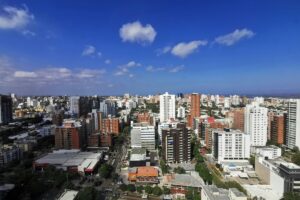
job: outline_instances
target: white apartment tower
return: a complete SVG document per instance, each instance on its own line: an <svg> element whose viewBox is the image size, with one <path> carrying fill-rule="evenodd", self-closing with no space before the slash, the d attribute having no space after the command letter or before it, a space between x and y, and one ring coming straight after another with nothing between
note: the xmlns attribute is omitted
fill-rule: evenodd
<svg viewBox="0 0 300 200"><path fill-rule="evenodd" d="M175 119L175 95L168 94L167 91L165 94L161 95L160 96L160 122L165 122L170 120L171 119Z"/></svg>
<svg viewBox="0 0 300 200"><path fill-rule="evenodd" d="M245 116L244 125L244 132L250 135L251 146L265 146L267 141L268 125L268 109L263 107L262 106L261 108L257 102L252 102L252 104L248 104L245 109L245 113L244 118Z"/></svg>
<svg viewBox="0 0 300 200"><path fill-rule="evenodd" d="M218 161L218 163L220 163L224 161L242 161L246 160L250 158L250 135L237 130L232 130L228 129L222 130L217 130L217 129L213 131L213 144L212 153L214 156Z"/></svg>
<svg viewBox="0 0 300 200"><path fill-rule="evenodd" d="M183 106L179 106L181 107L178 107L177 112L177 117L180 118L185 118L185 108Z"/></svg>
<svg viewBox="0 0 300 200"><path fill-rule="evenodd" d="M286 120L286 143L288 147L288 148L294 148L296 145L299 149L300 147L300 99L290 99L288 103L288 110Z"/></svg>
<svg viewBox="0 0 300 200"><path fill-rule="evenodd" d="M79 114L79 101L80 97L78 96L71 96L70 99L70 112L73 114Z"/></svg>
<svg viewBox="0 0 300 200"><path fill-rule="evenodd" d="M149 151L155 151L155 130L154 126L151 126L147 123L133 123L132 121L131 126L131 147L133 148L137 148L141 147L146 149Z"/></svg>

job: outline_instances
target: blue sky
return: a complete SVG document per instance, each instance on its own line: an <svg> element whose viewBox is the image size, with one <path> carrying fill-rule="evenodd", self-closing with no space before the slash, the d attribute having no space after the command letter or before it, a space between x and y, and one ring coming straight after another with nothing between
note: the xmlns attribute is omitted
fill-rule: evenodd
<svg viewBox="0 0 300 200"><path fill-rule="evenodd" d="M141 0L131 1L55 1L51 0L16 1L0 0L0 93L12 92L22 95L95 95L121 94L128 92L135 94L147 94L167 91L175 93L182 92L253 94L277 94L300 93L300 1L157 1L145 1Z"/></svg>

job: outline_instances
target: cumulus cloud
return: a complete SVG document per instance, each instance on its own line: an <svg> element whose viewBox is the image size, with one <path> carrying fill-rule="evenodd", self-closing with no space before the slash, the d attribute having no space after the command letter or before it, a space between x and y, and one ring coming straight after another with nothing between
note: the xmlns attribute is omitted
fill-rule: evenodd
<svg viewBox="0 0 300 200"><path fill-rule="evenodd" d="M24 71L15 71L14 76L14 77L19 78L36 78L37 76L38 75L34 72Z"/></svg>
<svg viewBox="0 0 300 200"><path fill-rule="evenodd" d="M0 29L7 29L5 30L12 29L20 29L25 27L34 19L34 15L30 13L26 7L24 8L18 8L10 6L5 6L1 9L3 9L3 14L0 15Z"/></svg>
<svg viewBox="0 0 300 200"><path fill-rule="evenodd" d="M208 42L205 40L196 40L187 43L183 42L179 43L172 48L171 52L172 54L181 58L184 58L196 51L200 46L206 46Z"/></svg>
<svg viewBox="0 0 300 200"><path fill-rule="evenodd" d="M229 46L233 45L243 39L247 39L252 38L255 34L254 32L248 29L244 28L245 29L237 29L231 33L221 36L220 36L215 39L215 43L221 44L222 45Z"/></svg>
<svg viewBox="0 0 300 200"><path fill-rule="evenodd" d="M111 64L111 60L107 59L106 59L104 63L107 64Z"/></svg>
<svg viewBox="0 0 300 200"><path fill-rule="evenodd" d="M144 26L138 21L134 22L125 24L121 27L119 31L120 37L121 37L123 42L136 42L142 44L152 43L154 41L157 34L154 28L149 24L147 24Z"/></svg>
<svg viewBox="0 0 300 200"><path fill-rule="evenodd" d="M116 76L128 75L130 77L134 77L130 75L132 74L129 74L131 68L137 67L141 66L141 64L137 62L133 61L131 61L126 64L118 66L118 68L116 72L113 74Z"/></svg>
<svg viewBox="0 0 300 200"><path fill-rule="evenodd" d="M158 57L159 56L166 53L171 52L169 51L173 48L171 46L167 46L161 49L157 49L156 51Z"/></svg>
<svg viewBox="0 0 300 200"><path fill-rule="evenodd" d="M182 65L174 67L169 70L170 73L176 73L184 69L184 67L185 66Z"/></svg>
<svg viewBox="0 0 300 200"><path fill-rule="evenodd" d="M96 48L94 46L90 45L86 45L82 53L83 56L87 56L92 55L95 53L96 53Z"/></svg>

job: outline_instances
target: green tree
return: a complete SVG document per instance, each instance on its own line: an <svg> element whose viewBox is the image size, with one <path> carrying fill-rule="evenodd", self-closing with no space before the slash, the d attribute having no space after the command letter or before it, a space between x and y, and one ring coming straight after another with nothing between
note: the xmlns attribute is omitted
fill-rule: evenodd
<svg viewBox="0 0 300 200"><path fill-rule="evenodd" d="M292 157L292 162L298 165L300 165L300 153L299 152L295 153Z"/></svg>
<svg viewBox="0 0 300 200"><path fill-rule="evenodd" d="M152 194L153 188L151 186L147 185L145 188L145 192L148 194Z"/></svg>
<svg viewBox="0 0 300 200"><path fill-rule="evenodd" d="M185 196L187 200L201 200L199 192L195 189L191 188L189 188Z"/></svg>
<svg viewBox="0 0 300 200"><path fill-rule="evenodd" d="M79 191L78 195L77 200L92 200L96 199L96 195L97 197L95 189L92 187L86 187L84 188L83 189Z"/></svg>
<svg viewBox="0 0 300 200"><path fill-rule="evenodd" d="M186 173L184 168L180 167L176 167L178 168L174 168L173 172L174 170L174 173L182 174L185 174Z"/></svg>
<svg viewBox="0 0 300 200"><path fill-rule="evenodd" d="M300 195L298 193L288 192L286 193L284 193L284 197L283 200L299 200L300 199Z"/></svg>
<svg viewBox="0 0 300 200"><path fill-rule="evenodd" d="M113 169L111 165L105 164L103 164L99 169L99 171L98 171L101 177L105 178L109 178L111 173Z"/></svg>
<svg viewBox="0 0 300 200"><path fill-rule="evenodd" d="M163 174L168 173L169 173L169 167L165 162L163 159L161 159L160 164L162 171Z"/></svg>
<svg viewBox="0 0 300 200"><path fill-rule="evenodd" d="M128 190L128 186L126 184L122 184L121 183L120 188L122 191L127 191Z"/></svg>
<svg viewBox="0 0 300 200"><path fill-rule="evenodd" d="M153 189L152 193L157 196L163 195L162 194L162 189L160 187L156 186L153 188Z"/></svg>
<svg viewBox="0 0 300 200"><path fill-rule="evenodd" d="M135 185L131 184L129 184L127 189L129 190L127 191L134 192L136 191Z"/></svg>
<svg viewBox="0 0 300 200"><path fill-rule="evenodd" d="M170 194L170 189L164 186L163 189L163 194L167 194L165 195Z"/></svg>
<svg viewBox="0 0 300 200"><path fill-rule="evenodd" d="M138 193L142 193L144 189L144 187L142 186L137 186L136 189Z"/></svg>

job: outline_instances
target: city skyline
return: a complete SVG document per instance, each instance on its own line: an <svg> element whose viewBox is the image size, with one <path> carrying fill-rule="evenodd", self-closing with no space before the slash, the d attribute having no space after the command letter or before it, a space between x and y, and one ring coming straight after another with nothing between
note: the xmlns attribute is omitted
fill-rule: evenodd
<svg viewBox="0 0 300 200"><path fill-rule="evenodd" d="M43 1L44 2L0 1L0 93L15 93L21 95L119 95L124 93L139 94L163 93L167 91L172 94L197 92L213 94L282 95L299 94L300 81L297 77L300 72L299 64L300 48L297 44L300 42L300 2L289 0L289 4L277 1L263 1L258 8L257 2L247 2L233 1L229 4L223 2L213 3L192 1L188 3L177 1L163 1L136 1L124 2L120 1L110 2L73 2Z"/></svg>

